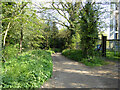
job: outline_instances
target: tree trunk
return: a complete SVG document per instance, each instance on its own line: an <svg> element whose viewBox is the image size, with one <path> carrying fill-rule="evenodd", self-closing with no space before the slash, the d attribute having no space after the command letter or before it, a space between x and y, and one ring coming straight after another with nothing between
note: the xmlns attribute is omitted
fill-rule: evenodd
<svg viewBox="0 0 120 90"><path fill-rule="evenodd" d="M48 50L48 37L47 35L46 46Z"/></svg>
<svg viewBox="0 0 120 90"><path fill-rule="evenodd" d="M7 35L8 32L10 27L10 23L9 21L7 28L5 32L4 38L3 47L5 47L5 42Z"/></svg>
<svg viewBox="0 0 120 90"><path fill-rule="evenodd" d="M22 53L22 47L23 35L23 30L21 28L21 33L20 44L20 53Z"/></svg>
<svg viewBox="0 0 120 90"><path fill-rule="evenodd" d="M120 39L120 0L119 1L119 7L118 5L119 9L118 13L119 12L118 18L119 16L118 23L118 39ZM118 40L118 45L119 47L118 50L120 54L120 42Z"/></svg>

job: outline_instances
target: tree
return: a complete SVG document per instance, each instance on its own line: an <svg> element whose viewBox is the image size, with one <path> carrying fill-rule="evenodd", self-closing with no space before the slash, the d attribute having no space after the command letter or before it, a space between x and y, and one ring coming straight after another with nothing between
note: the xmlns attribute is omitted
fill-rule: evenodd
<svg viewBox="0 0 120 90"><path fill-rule="evenodd" d="M2 18L3 32L2 34L4 34L3 46L5 46L5 45L7 34L10 28L11 24L11 22L18 18L21 18L19 16L21 15L24 8L28 3L28 2L17 3L13 2L2 2L2 6L3 10L2 12L3 16L2 14L3 17Z"/></svg>
<svg viewBox="0 0 120 90"><path fill-rule="evenodd" d="M55 21L54 22L63 26L67 28L70 32L69 41L68 39L69 48L71 48L72 41L72 37L75 35L76 31L76 25L77 21L76 16L80 17L77 15L79 14L78 11L79 11L81 6L79 2L71 3L72 2L62 1L54 2L54 0L51 4L50 2L51 6L52 7L46 7L42 6L38 9L41 9L37 12L40 13L38 12L42 13L44 12L45 13L49 14L54 19L51 19ZM50 10L51 11L52 10L59 14L61 17L65 19L64 21L59 18L54 15L53 16L53 12L52 14L44 11L48 10L46 11ZM47 20L48 20L48 18L44 19ZM65 23L66 20L67 23ZM43 9L43 12L42 11Z"/></svg>
<svg viewBox="0 0 120 90"><path fill-rule="evenodd" d="M50 47L55 48L57 47L57 40L58 32L59 32L55 22L53 22L51 27L51 31L50 34L51 32L50 38L50 42L49 40L50 46Z"/></svg>
<svg viewBox="0 0 120 90"><path fill-rule="evenodd" d="M98 38L98 29L99 15L99 11L97 7L96 5L95 7L95 3L90 2L86 2L85 6L83 6L83 8L81 12L80 11L81 17L79 21L80 23L80 29L81 43L80 41L81 48L83 52L83 54L85 58L91 56L93 56L94 52L94 47L95 49L96 42Z"/></svg>
<svg viewBox="0 0 120 90"><path fill-rule="evenodd" d="M22 48L29 48L27 47L32 48L30 47L35 48L42 47L40 46L41 44L41 39L43 39L42 34L40 31L40 26L41 28L40 24L41 26L40 19L37 17L36 12L32 7L31 9L30 5L28 8L27 4L31 2L14 3L14 6L10 6L11 4L6 6L6 4L7 3L3 2L3 17L2 21L3 26L3 30L2 34L4 35L4 46L8 44L9 45L13 44L14 45L19 43L20 48L20 52L22 52ZM10 9L11 11L8 10ZM11 13L10 15L8 14ZM10 13L7 13L8 12Z"/></svg>

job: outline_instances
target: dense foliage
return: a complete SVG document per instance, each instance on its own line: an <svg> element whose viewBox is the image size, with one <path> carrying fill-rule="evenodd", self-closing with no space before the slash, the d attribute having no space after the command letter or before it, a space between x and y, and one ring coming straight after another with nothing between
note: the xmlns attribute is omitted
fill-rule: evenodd
<svg viewBox="0 0 120 90"><path fill-rule="evenodd" d="M63 49L62 55L66 56L66 57L71 59L82 63L88 66L101 66L107 64L109 63L107 62L101 57L97 56L91 57L88 59L89 58L84 58L84 55L81 50L77 50L68 49L64 50Z"/></svg>
<svg viewBox="0 0 120 90"><path fill-rule="evenodd" d="M52 70L52 61L50 53L51 54L56 52L60 52L63 50L62 54L71 59L85 63L87 65L102 65L104 62L100 60L101 58L96 57L93 55L97 52L93 52L95 51L96 42L98 38L98 22L100 13L98 8L99 7L95 6L95 3L89 2L84 3L80 2L69 2L65 1L61 2L54 2L50 3L49 2L49 7L44 7L47 6L46 4L35 5L29 1L23 2L24 1L20 2L3 2L1 3L2 9L2 32L0 32L0 35L2 35L2 41L3 56L2 54L3 74L2 76L3 80L3 88L39 88L43 83L46 80L51 76ZM59 29L57 25L63 26ZM79 49L80 50L75 50L75 49Z"/></svg>
<svg viewBox="0 0 120 90"><path fill-rule="evenodd" d="M70 49L66 49L62 51L62 55L66 56L67 57L76 61L81 61L83 57L82 52L81 50L77 50L73 49L74 50Z"/></svg>
<svg viewBox="0 0 120 90"><path fill-rule="evenodd" d="M3 84L2 82L3 88L40 88L43 83L50 77L51 77L52 73L52 59L50 53L47 52L42 50L33 50L31 51L25 52L20 55L19 56L15 58L16 57L13 57L9 59L4 63L3 64L4 69L3 72L2 76Z"/></svg>
<svg viewBox="0 0 120 90"><path fill-rule="evenodd" d="M65 39L68 39L68 33L67 33L64 31L63 30L61 34L60 31L59 32L55 22L53 21L46 21L36 15L37 11L33 9L30 2L24 2L18 3L14 2L3 2L2 5L3 10L2 13L3 17L2 18L2 23L3 29L2 33L3 37L2 39L3 43L2 42L3 47L11 45L18 45L20 52L25 51L29 49L40 49L38 48L45 49L54 48L61 49L58 51L62 51L60 50L65 49L66 41L69 42ZM65 37L62 37L63 36Z"/></svg>
<svg viewBox="0 0 120 90"><path fill-rule="evenodd" d="M19 46L20 52L24 51L27 49L39 49L39 48L43 49L47 49L51 48L56 49L54 48L61 49L58 51L62 51L64 49L68 48L75 49L76 47L81 48L84 54L89 56L93 54L93 50L96 44L97 37L98 33L98 21L99 17L98 17L100 12L95 4L90 2L86 2L84 6L83 3L77 2L74 3L70 2L54 2L50 3L50 7L48 8L43 6L39 6L37 7L41 7L36 10L32 8L32 3L28 2L14 3L4 2L3 4L2 2L3 12L3 17L2 21L3 29L3 46L6 46L12 44L14 45L19 44ZM64 21L60 20L51 10L55 11L56 12L62 17L66 20ZM64 29L58 30L57 24L64 26ZM39 16L36 14L37 13L42 14ZM67 14L68 12L68 18L67 16L66 12ZM64 22L68 21L67 22L67 23Z"/></svg>
<svg viewBox="0 0 120 90"><path fill-rule="evenodd" d="M80 25L80 31L81 39L80 46L83 52L85 58L89 58L87 57L92 56L94 55L94 51L96 44L96 43L98 39L98 27L99 13L98 14L99 10L98 7L93 4L94 3L88 2L87 2L83 8L81 12Z"/></svg>

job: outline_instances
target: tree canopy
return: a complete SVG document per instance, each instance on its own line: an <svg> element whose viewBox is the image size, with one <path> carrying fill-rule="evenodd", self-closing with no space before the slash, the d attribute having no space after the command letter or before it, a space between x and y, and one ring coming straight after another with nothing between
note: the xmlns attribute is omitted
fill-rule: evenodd
<svg viewBox="0 0 120 90"><path fill-rule="evenodd" d="M79 49L82 49L83 53L86 53L89 57L91 51L95 48L96 42L98 38L98 30L100 13L101 14L99 6L94 2L91 2L87 1L86 3L80 2L75 2L59 1L57 2L49 2L49 7L41 4L36 6L38 7L34 9L34 4L30 2L3 2L2 5L3 10L2 13L2 23L3 29L2 33L3 37L3 46L11 45L11 44L15 45L19 45L20 52L25 49L35 49L39 48L43 49L58 48L61 50L68 48L75 49L79 44ZM58 25L57 27L58 24L63 26L64 29L59 30Z"/></svg>

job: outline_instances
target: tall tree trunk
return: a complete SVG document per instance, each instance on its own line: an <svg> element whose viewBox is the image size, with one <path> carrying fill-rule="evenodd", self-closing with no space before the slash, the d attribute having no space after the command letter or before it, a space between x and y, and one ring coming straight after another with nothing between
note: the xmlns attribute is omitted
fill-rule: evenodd
<svg viewBox="0 0 120 90"><path fill-rule="evenodd" d="M48 50L48 35L46 39L47 39L46 42L46 46Z"/></svg>
<svg viewBox="0 0 120 90"><path fill-rule="evenodd" d="M21 33L20 44L20 53L22 53L22 47L23 35L23 30L21 28Z"/></svg>
<svg viewBox="0 0 120 90"><path fill-rule="evenodd" d="M9 21L7 28L5 32L3 44L3 47L5 47L5 42L7 35L7 34L9 30L11 21L10 23Z"/></svg>
<svg viewBox="0 0 120 90"><path fill-rule="evenodd" d="M118 18L119 16L118 23L118 39L120 39L120 0L119 1L119 7L118 5L119 9L118 13L119 12ZM120 42L118 40L118 45L119 47L118 50L120 54Z"/></svg>

